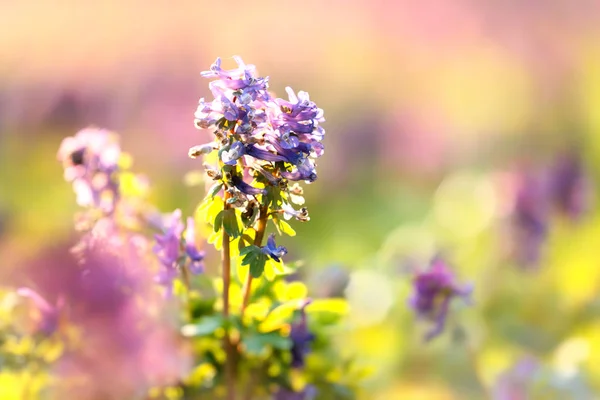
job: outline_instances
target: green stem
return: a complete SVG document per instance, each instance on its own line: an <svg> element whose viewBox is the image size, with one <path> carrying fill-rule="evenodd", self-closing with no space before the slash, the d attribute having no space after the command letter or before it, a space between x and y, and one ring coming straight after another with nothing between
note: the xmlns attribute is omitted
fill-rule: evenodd
<svg viewBox="0 0 600 400"><path fill-rule="evenodd" d="M186 306L189 318L189 321L192 322L193 317L193 313L191 301L191 286L190 275L187 267L182 265L181 270L182 280L186 289Z"/></svg>
<svg viewBox="0 0 600 400"><path fill-rule="evenodd" d="M228 319L230 311L229 298L229 292L231 280L231 267L230 244L230 238L225 229L223 227L222 248L223 297L223 312L226 320ZM224 340L224 346L226 354L225 369L225 377L227 394L226 396L227 400L235 400L235 350L232 344L229 331L227 331ZM229 193L225 190L224 205L224 210L228 210L230 205L226 202L229 198Z"/></svg>
<svg viewBox="0 0 600 400"><path fill-rule="evenodd" d="M254 243L255 246L261 247L265 232L268 218L268 207L263 205L260 209L259 218L257 224L257 229L255 238ZM242 319L246 308L249 303L252 283L253 277L249 272L243 288L243 301L242 305L241 314Z"/></svg>

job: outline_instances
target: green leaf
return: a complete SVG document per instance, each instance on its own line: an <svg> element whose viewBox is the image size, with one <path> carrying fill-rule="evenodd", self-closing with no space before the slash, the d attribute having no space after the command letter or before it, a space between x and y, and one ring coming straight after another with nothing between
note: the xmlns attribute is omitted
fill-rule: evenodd
<svg viewBox="0 0 600 400"><path fill-rule="evenodd" d="M265 264L267 260L267 255L266 255L261 252L260 254L255 257L254 258L250 263L250 274L251 274L253 278L259 278L262 274L264 270Z"/></svg>
<svg viewBox="0 0 600 400"><path fill-rule="evenodd" d="M223 224L224 211L220 211L215 218L214 225L213 230L214 228L214 232L218 232L221 228Z"/></svg>
<svg viewBox="0 0 600 400"><path fill-rule="evenodd" d="M261 252L261 250L258 246L254 245L250 245L245 247L240 250L240 255L243 256L253 252L257 253Z"/></svg>
<svg viewBox="0 0 600 400"><path fill-rule="evenodd" d="M223 211L224 215L223 216L223 226L227 234L232 238L236 238L240 235L240 231L236 215L234 209L228 209Z"/></svg>
<svg viewBox="0 0 600 400"><path fill-rule="evenodd" d="M274 222L279 234L287 234L287 235L292 237L296 235L296 231L284 220L280 218L276 217L273 217L273 222Z"/></svg>
<svg viewBox="0 0 600 400"><path fill-rule="evenodd" d="M223 185L221 182L219 182L214 184L213 184L209 190L208 196L212 198L213 197L222 189Z"/></svg>
<svg viewBox="0 0 600 400"><path fill-rule="evenodd" d="M223 327L225 320L222 315L215 315L202 318L198 323L194 324L187 324L181 328L181 332L184 336L188 337L201 336L205 336L209 335L213 333L219 328Z"/></svg>
<svg viewBox="0 0 600 400"><path fill-rule="evenodd" d="M292 342L290 338L281 336L281 335L275 332L264 334L249 334L242 341L248 354L255 355L259 355L269 346L270 346L276 349L285 350L289 350L292 346Z"/></svg>

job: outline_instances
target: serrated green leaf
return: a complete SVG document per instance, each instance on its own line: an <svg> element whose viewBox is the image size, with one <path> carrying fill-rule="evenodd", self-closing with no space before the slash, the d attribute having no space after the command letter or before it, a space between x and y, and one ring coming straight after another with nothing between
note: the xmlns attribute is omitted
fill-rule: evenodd
<svg viewBox="0 0 600 400"><path fill-rule="evenodd" d="M223 217L223 226L227 234L232 238L236 238L240 235L240 231L236 214L234 209L228 209L223 211L224 212Z"/></svg>

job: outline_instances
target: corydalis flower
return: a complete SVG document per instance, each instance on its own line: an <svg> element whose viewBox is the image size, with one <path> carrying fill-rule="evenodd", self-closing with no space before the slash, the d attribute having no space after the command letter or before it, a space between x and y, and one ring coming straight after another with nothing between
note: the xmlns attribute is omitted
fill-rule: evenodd
<svg viewBox="0 0 600 400"><path fill-rule="evenodd" d="M300 319L291 326L290 338L292 342L291 354L292 358L291 362L291 366L295 368L300 368L304 366L306 356L310 351L310 344L315 340L315 335L308 330L307 319L305 308L311 302L308 299L300 310Z"/></svg>
<svg viewBox="0 0 600 400"><path fill-rule="evenodd" d="M516 238L515 247L518 259L522 262L528 265L534 265L538 262L541 255L541 250L548 233L549 225L549 195L546 181L539 176L528 174L521 178L521 181L517 190L514 208L513 221L515 229L514 236Z"/></svg>
<svg viewBox="0 0 600 400"><path fill-rule="evenodd" d="M271 234L268 239L266 246L262 247L263 253L269 256L277 262L280 262L280 258L286 254L287 254L287 249L282 246L277 246L275 242L275 235Z"/></svg>
<svg viewBox="0 0 600 400"><path fill-rule="evenodd" d="M435 326L425 335L425 339L429 341L438 335L443 331L449 310L451 300L455 297L461 297L468 301L472 290L472 286L459 286L455 281L454 274L449 270L444 261L438 258L433 260L428 271L420 272L416 274L413 283L414 293L409 302L419 317L431 321Z"/></svg>
<svg viewBox="0 0 600 400"><path fill-rule="evenodd" d="M301 181L312 182L317 179L315 160L323 154L324 147L321 142L324 136L324 131L320 124L324 121L323 110L310 100L308 93L300 91L296 94L291 88L286 88L288 100L274 98L268 91L268 79L258 77L254 66L245 64L239 57L233 57L239 66L231 70L224 70L218 58L209 71L202 72L202 76L215 79L209 85L214 98L211 102L201 99L195 115L195 126L202 128L211 128L215 136L214 147L206 145L193 147L190 151L192 158L209 151L213 148L218 150L222 168L229 167L229 176L224 183L247 195L267 194L262 186L254 187L248 179L253 177L264 186L275 186L282 189L287 188L287 181ZM295 187L292 200L300 200L301 188ZM228 176L223 169L221 176ZM240 202L239 207L245 207L244 203ZM283 203L289 202L287 196Z"/></svg>
<svg viewBox="0 0 600 400"><path fill-rule="evenodd" d="M117 135L107 130L88 128L80 131L74 136L65 138L61 144L58 153L58 160L63 163L65 180L72 183L77 196L77 203L84 207L97 207L108 213L112 212L119 195L117 182L113 175L118 169L118 163L121 152Z"/></svg>
<svg viewBox="0 0 600 400"><path fill-rule="evenodd" d="M161 263L162 269L155 278L157 282L167 287L167 295L171 294L173 280L177 277L180 268L185 266L186 259L190 260L189 268L191 272L196 274L204 271L204 266L203 261L205 254L196 247L195 240L195 228L193 218L188 218L187 223L187 227L184 234L184 225L181 220L181 212L178 208L170 216L164 225L162 234L155 235L156 243L153 249Z"/></svg>
<svg viewBox="0 0 600 400"><path fill-rule="evenodd" d="M63 298L60 298L55 305L50 304L47 300L34 290L29 288L24 287L17 290L18 295L31 299L35 306L38 313L36 330L41 333L48 336L53 334L58 329L60 320L60 313L64 303Z"/></svg>
<svg viewBox="0 0 600 400"><path fill-rule="evenodd" d="M550 191L556 208L561 212L574 220L579 219L589 207L589 200L591 189L591 182L585 171L581 157L575 153L569 153L559 157L550 171Z"/></svg>

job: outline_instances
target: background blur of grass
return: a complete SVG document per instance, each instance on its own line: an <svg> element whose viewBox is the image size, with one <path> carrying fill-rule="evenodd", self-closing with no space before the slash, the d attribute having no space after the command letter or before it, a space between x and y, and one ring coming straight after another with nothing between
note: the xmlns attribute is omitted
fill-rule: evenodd
<svg viewBox="0 0 600 400"><path fill-rule="evenodd" d="M287 243L291 257L307 261L303 272L317 294L331 271L343 266L352 274L347 294L352 306L349 331L340 334L340 346L373 368L368 399L445 399L483 398L500 373L528 353L538 358L563 379L574 367L581 379L600 388L600 263L596 254L600 241L600 215L595 209L578 225L558 220L538 272L523 272L505 258L508 195L498 183L506 172L518 166L541 164L569 145L580 145L595 182L600 178L600 8L594 1L557 0L512 2L462 0L413 2L358 1L150 2L62 2L38 0L0 3L0 278L8 280L20 263L47 247L71 237L75 200L55 156L61 139L90 124L114 129L122 135L124 149L135 157L135 169L151 178L153 198L163 211L179 207L190 213L204 193L184 185L182 176L199 165L185 155L189 146L203 142L207 136L193 127L193 114L199 97L208 95L207 82L198 75L218 57L240 56L271 78L272 90L283 96L284 84L307 92L325 112L326 154L319 162L319 180L305 190L312 221L297 228L298 235ZM436 250L443 250L464 280L475 282L475 306L457 311L455 329L425 348L407 306L409 261L422 262ZM565 382L580 391L579 381L564 378Z"/></svg>

